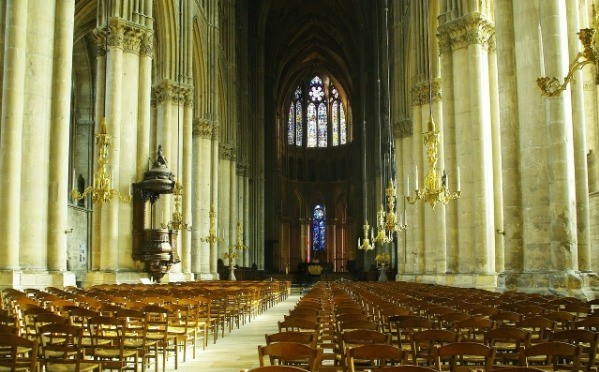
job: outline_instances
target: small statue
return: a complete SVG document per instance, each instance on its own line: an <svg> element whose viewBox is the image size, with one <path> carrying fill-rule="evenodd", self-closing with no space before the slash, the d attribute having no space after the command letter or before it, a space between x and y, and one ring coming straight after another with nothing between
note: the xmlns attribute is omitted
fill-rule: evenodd
<svg viewBox="0 0 599 372"><path fill-rule="evenodd" d="M163 154L163 151L161 145L158 145L157 156L157 157L154 163L154 167L167 168L167 161Z"/></svg>

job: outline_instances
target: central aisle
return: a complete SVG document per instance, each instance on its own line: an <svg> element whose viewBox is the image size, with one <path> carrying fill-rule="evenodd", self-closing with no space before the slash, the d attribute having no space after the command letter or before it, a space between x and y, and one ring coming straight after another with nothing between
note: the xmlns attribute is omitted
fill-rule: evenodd
<svg viewBox="0 0 599 372"><path fill-rule="evenodd" d="M186 362L180 362L177 371L182 372L200 371L221 372L238 372L244 368L254 368L259 366L257 345L265 345L265 334L278 332L277 322L283 319L296 304L300 297L298 294L292 294L284 301L272 307L248 323L229 333L225 333L225 338L219 338L215 345L211 336L206 350L197 349L196 360L191 359L191 350L188 349L188 358ZM171 357L167 364L167 370L174 370L174 361Z"/></svg>

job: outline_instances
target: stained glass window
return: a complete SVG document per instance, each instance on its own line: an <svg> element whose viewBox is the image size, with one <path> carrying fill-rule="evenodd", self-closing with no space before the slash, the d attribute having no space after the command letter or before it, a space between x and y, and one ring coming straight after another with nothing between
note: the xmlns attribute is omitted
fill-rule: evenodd
<svg viewBox="0 0 599 372"><path fill-rule="evenodd" d="M300 103L299 100L296 104L296 111L295 115L296 115L295 121L296 125L295 127L296 133L295 142L296 140L296 146L302 146L303 134L303 125L302 114L303 114L301 101Z"/></svg>
<svg viewBox="0 0 599 372"><path fill-rule="evenodd" d="M313 102L308 105L307 114L308 121L307 124L307 147L316 147L317 143L317 126L316 107Z"/></svg>
<svg viewBox="0 0 599 372"><path fill-rule="evenodd" d="M340 104L340 142L342 145L347 143L347 128L345 112L343 105L344 104Z"/></svg>
<svg viewBox="0 0 599 372"><path fill-rule="evenodd" d="M345 108L341 100L341 95L333 84L325 86L322 78L315 76L308 82L298 85L294 92L293 100L290 104L288 112L287 133L287 144L299 147L304 146L312 148L320 148L343 145L347 143L347 125Z"/></svg>
<svg viewBox="0 0 599 372"><path fill-rule="evenodd" d="M317 204L314 209L313 215L312 228L312 245L313 251L324 251L326 247L326 217L325 212L323 207Z"/></svg>
<svg viewBox="0 0 599 372"><path fill-rule="evenodd" d="M318 108L318 147L327 147L327 115L325 103L321 103Z"/></svg>
<svg viewBox="0 0 599 372"><path fill-rule="evenodd" d="M338 102L334 101L332 107L331 114L332 136L332 145L336 147L339 143L339 116L338 114L339 106Z"/></svg>
<svg viewBox="0 0 599 372"><path fill-rule="evenodd" d="M296 146L302 146L303 134L303 116L302 105L301 101L303 96L301 86L297 86L297 87L294 93L295 109L295 142ZM290 117L292 115L290 109ZM291 141L290 144L294 144Z"/></svg>
<svg viewBox="0 0 599 372"><path fill-rule="evenodd" d="M288 144L290 145L294 144L295 126L295 118L294 107L294 103L291 103L289 110L288 123L288 129L287 133L288 139ZM301 127L301 123L300 121L300 125Z"/></svg>

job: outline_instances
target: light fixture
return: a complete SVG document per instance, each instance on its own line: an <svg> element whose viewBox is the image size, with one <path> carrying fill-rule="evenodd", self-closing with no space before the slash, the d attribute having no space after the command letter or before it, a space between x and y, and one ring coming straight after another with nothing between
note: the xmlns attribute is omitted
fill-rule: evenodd
<svg viewBox="0 0 599 372"><path fill-rule="evenodd" d="M241 223L237 222L237 235L236 244L233 246L230 245L227 252L224 253L223 258L228 259L229 265L229 280L235 281L236 279L234 272L235 268L233 264L233 260L238 258L241 251L245 248L247 248L243 243L243 229Z"/></svg>
<svg viewBox="0 0 599 372"><path fill-rule="evenodd" d="M127 203L131 201L132 196L122 194L117 190L112 188L112 182L111 177L107 170L109 162L108 156L111 144L111 140L112 136L108 133L106 118L106 91L104 94L104 114L101 120L100 131L95 135L96 139L96 145L98 149L98 167L94 175L93 185L88 186L81 194L74 186L71 192L71 198L75 201L81 200L91 193L93 203L97 204L101 208L104 203L108 203L112 198L116 196L123 202ZM106 14L105 43L105 57L107 62L108 51L109 23L108 14L108 4L105 4ZM108 66L106 62L104 70L104 74L105 88L107 85L107 70Z"/></svg>
<svg viewBox="0 0 599 372"><path fill-rule="evenodd" d="M588 64L594 64L599 68L599 42L596 33L599 23L594 3L592 6L592 28L583 28L577 33L583 46L583 50L577 54L569 66L568 72L564 79L564 83L560 83L557 77L541 77L537 79L537 83L544 96L553 97L557 96L566 89L567 85L572 81L574 73ZM596 74L594 83L599 84L599 74Z"/></svg>
<svg viewBox="0 0 599 372"><path fill-rule="evenodd" d="M209 232L207 236L199 239L203 242L206 242L210 244L210 246L214 245L216 243L223 242L225 238L217 236L216 225L216 213L214 209L213 205L211 205L209 213Z"/></svg>
<svg viewBox="0 0 599 372"><path fill-rule="evenodd" d="M181 95L181 80L182 60L181 56L182 52L182 36L183 32L182 15L182 1L179 1L179 33L178 68L177 83L178 81L177 102L177 180L173 192L173 194L175 209L172 214L171 220L165 226L163 223L163 228L167 227L173 230L188 231L192 231L192 226L184 221L181 211L183 192L183 187L180 181L180 144L179 140L180 136L180 117Z"/></svg>
<svg viewBox="0 0 599 372"><path fill-rule="evenodd" d="M433 106L432 91L433 79L431 69L432 60L430 50L430 32L427 36L427 45L429 53L427 64L429 83L429 115L428 130L423 133L423 140L427 148L428 170L425 176L424 189L418 189L418 169L416 165L415 180L415 196L406 195L406 200L411 204L421 201L430 204L433 210L439 202L447 205L449 201L458 199L461 195L460 186L460 175L459 166L457 169L457 192L450 192L445 171L440 175L437 168L438 156L439 137L440 133L436 128L433 118ZM406 190L410 193L409 177L408 179Z"/></svg>

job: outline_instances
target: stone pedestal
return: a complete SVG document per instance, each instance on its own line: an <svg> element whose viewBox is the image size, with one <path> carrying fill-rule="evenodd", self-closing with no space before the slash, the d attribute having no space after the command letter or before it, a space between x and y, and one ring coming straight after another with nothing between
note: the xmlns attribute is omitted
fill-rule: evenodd
<svg viewBox="0 0 599 372"><path fill-rule="evenodd" d="M67 286L76 286L76 278L74 273L67 271L38 271L25 270L21 271L6 271L0 272L0 289L9 288L24 289L28 288L43 289L49 287L63 288Z"/></svg>

